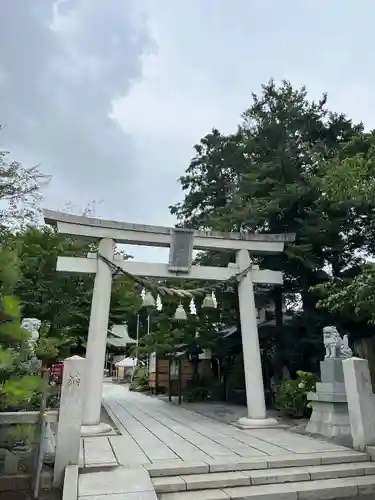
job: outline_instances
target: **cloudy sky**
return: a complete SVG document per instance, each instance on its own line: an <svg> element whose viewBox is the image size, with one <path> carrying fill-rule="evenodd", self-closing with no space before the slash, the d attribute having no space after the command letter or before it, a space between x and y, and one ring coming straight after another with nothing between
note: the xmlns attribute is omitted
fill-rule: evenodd
<svg viewBox="0 0 375 500"><path fill-rule="evenodd" d="M238 122L240 113L250 105L251 94L270 78L291 80L295 85L306 84L313 98L328 91L330 108L348 113L354 120L363 120L367 128L375 127L375 68L373 55L375 6L374 0L331 0L327 2L312 0L140 0L2 0L0 11L0 123L6 127L0 138L0 146L9 149L14 157L28 164L41 164L42 171L52 175L52 182L45 194L45 206L60 210L69 203L78 214L91 199L99 202L96 212L99 217L162 225L174 223L167 206L181 199L181 191L176 180L188 165L193 152L192 146L214 126L223 131L232 131ZM164 255L146 250L135 254L162 259Z"/></svg>

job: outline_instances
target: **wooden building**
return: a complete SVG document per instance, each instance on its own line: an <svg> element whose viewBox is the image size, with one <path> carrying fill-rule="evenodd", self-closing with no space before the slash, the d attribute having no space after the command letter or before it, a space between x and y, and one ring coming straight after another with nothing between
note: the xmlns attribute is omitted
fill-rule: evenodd
<svg viewBox="0 0 375 500"><path fill-rule="evenodd" d="M176 393L185 391L189 384L192 380L194 375L195 365L189 357L186 351L181 351L173 354L173 356L167 356L163 358L157 357L155 353L150 354L148 376L149 386L152 392L162 392L167 393L171 390L174 395L178 395ZM210 377L212 377L211 362L211 354L208 350L198 355L199 359L197 364L199 377L207 380Z"/></svg>

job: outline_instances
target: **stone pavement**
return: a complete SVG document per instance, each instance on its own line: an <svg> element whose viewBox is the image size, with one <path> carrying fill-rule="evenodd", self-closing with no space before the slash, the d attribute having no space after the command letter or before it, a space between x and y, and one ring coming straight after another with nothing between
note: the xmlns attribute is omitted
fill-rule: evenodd
<svg viewBox="0 0 375 500"><path fill-rule="evenodd" d="M181 407L141 394L129 392L126 387L105 383L103 389L103 403L120 433L106 436L82 438L81 471L75 470L79 500L221 500L255 498L294 500L353 497L364 494L375 494L375 465L367 454L355 452L347 448L307 436L295 434L285 429L264 429L242 430Z"/></svg>
<svg viewBox="0 0 375 500"><path fill-rule="evenodd" d="M224 423L234 423L240 419L247 416L247 410L246 406L238 405L232 403L211 401L199 402L183 402L179 406L186 409ZM306 426L309 420L308 418L294 419L282 415L280 411L276 410L267 410L267 416L278 420L280 424L294 429ZM168 396L158 396L162 401L169 402ZM172 403L178 405L178 397L172 397Z"/></svg>
<svg viewBox="0 0 375 500"><path fill-rule="evenodd" d="M268 429L240 430L234 426L219 422L181 407L176 406L142 394L129 392L126 387L109 384L104 384L103 399L106 408L121 433L121 437L117 436L108 438L120 463L128 466L167 461L200 461L209 462L213 460L265 457L279 455L342 451L347 448L317 439L292 433L284 429Z"/></svg>

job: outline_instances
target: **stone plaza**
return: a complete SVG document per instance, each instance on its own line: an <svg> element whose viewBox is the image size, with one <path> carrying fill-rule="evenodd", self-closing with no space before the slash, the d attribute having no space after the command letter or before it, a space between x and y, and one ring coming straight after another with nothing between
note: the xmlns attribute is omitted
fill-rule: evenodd
<svg viewBox="0 0 375 500"><path fill-rule="evenodd" d="M63 448L71 453L73 434L78 437L79 448L76 452L76 466L66 462L63 500L177 500L282 499L289 500L328 499L371 498L375 493L375 447L363 445L365 438L369 443L374 436L368 393L364 404L361 398L353 398L359 391L348 393L348 405L351 416L355 407L357 427L352 433L360 452L326 439L298 434L284 427L244 429L239 427L236 422L223 422L201 414L195 405L196 411L145 394L130 392L127 387L105 379L103 385L102 404L112 423L112 430L104 435L84 436L80 438L80 422L66 415L61 429L69 438L67 442L63 438ZM366 375L366 360L351 358L344 362L345 377L353 368L358 375L358 385ZM71 382L71 373L67 371L65 381L77 403L76 414L83 399L83 387ZM72 358L67 361L67 367L81 372L86 359ZM361 412L367 414L367 419L361 419Z"/></svg>
<svg viewBox="0 0 375 500"><path fill-rule="evenodd" d="M375 493L375 463L371 462L369 455L323 440L293 433L286 429L258 429L246 430L217 421L176 405L162 401L155 397L129 392L125 387L104 382L103 393L103 403L117 428L118 434L81 438L80 465L82 472L78 479L78 494L80 500L203 500L241 499L245 498L290 499L352 498L360 494Z"/></svg>

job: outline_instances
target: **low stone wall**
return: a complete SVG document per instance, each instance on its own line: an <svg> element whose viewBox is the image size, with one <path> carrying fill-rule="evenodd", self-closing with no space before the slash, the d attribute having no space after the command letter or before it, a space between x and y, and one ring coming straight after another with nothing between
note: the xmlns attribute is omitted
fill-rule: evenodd
<svg viewBox="0 0 375 500"><path fill-rule="evenodd" d="M6 475L0 475L0 500L10 500L10 498L19 499L21 493L25 495L26 494L25 498L30 498L30 491L33 486L33 478L31 474L8 474ZM42 471L40 479L40 490L48 491L52 489L52 471Z"/></svg>
<svg viewBox="0 0 375 500"><path fill-rule="evenodd" d="M19 489L23 489L23 485L28 484L32 473L33 457L33 453L40 441L40 436L37 435L39 412L35 411L33 412L8 412L0 413L0 491L4 491L13 481L15 484L19 483ZM46 414L46 418L49 423L54 424L57 422L57 411L51 411Z"/></svg>

